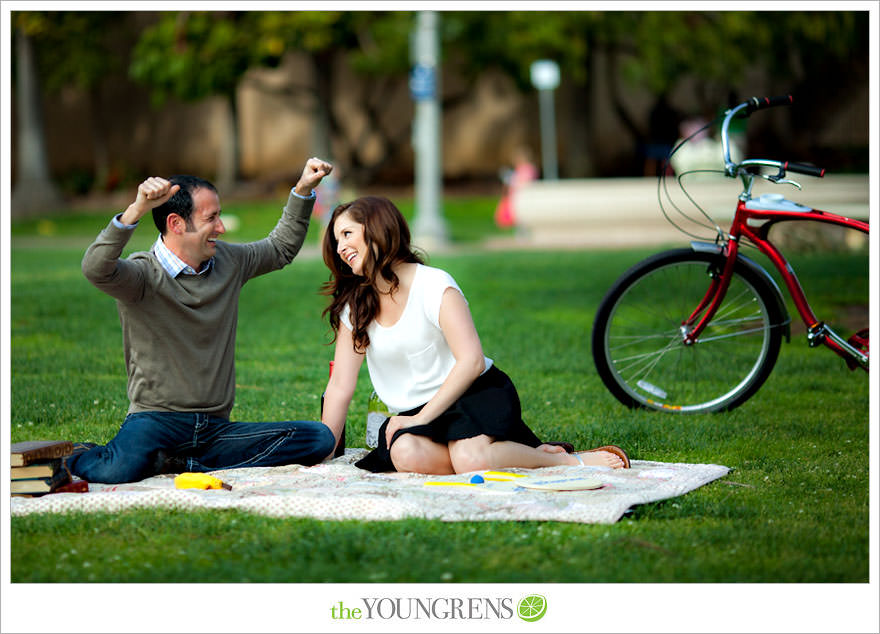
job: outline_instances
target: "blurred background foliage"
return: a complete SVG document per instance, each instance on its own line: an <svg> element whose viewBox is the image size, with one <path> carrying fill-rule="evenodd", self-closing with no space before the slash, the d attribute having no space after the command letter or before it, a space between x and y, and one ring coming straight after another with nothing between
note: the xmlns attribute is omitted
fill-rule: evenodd
<svg viewBox="0 0 880 634"><path fill-rule="evenodd" d="M106 140L116 124L107 93L130 86L133 94L146 94L156 109L173 101L192 103L218 96L227 103L223 135L232 145L218 159L216 179L225 184L240 180L240 135L238 92L245 81L296 102L315 127L312 153L336 158L346 166L346 177L359 187L382 182L393 163L405 176L411 130L408 121L386 121L394 87L407 84L413 12L319 11L182 11L178 12L16 11L12 23L17 41L14 58L29 46L35 62L29 70L15 63L13 91L17 91L21 72L33 73L43 102L74 94L86 101L91 120L93 165L75 192L106 191L122 185L123 177L111 175L114 158ZM793 128L807 125L820 130L839 114L843 96L868 83L868 11L568 11L456 11L441 13L442 101L444 113L470 99L490 71L505 77L524 95L530 94L529 67L536 58L557 60L571 104L587 104L603 99L627 134L621 143L636 149L649 141L652 132L644 114L633 106L631 95L638 92L660 99L687 86L688 106L693 112L715 113L737 95L738 86L749 85L748 75L758 72L790 93L809 95L808 106L796 111ZM585 153L597 154L598 134L590 129L589 114L576 111L561 122L560 134ZM562 176L630 176L635 172L635 162L604 165L562 157ZM308 72L282 85L265 82L255 70L277 68L289 54L307 60ZM343 107L319 107L344 99L356 102L369 134L378 139L379 149L369 156L364 153L367 132L352 133ZM844 158L857 168L866 166L867 141ZM53 167L51 148L42 178L62 181L66 176ZM357 90L339 79L342 67L364 81ZM12 168L20 179L34 181L17 154ZM39 110L41 104L18 101L15 107ZM29 132L46 137L38 118ZM499 159L493 155L485 161L497 173ZM20 116L15 136L22 138ZM142 168L130 159L134 173Z"/></svg>

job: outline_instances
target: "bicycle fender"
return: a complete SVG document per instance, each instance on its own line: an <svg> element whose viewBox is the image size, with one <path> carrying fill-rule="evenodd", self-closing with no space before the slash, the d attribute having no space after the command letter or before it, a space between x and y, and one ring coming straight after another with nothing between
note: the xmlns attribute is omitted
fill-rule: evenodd
<svg viewBox="0 0 880 634"><path fill-rule="evenodd" d="M780 310L780 314L784 317L784 321L781 325L783 329L783 335L787 343L790 343L790 338L791 334L790 329L791 318L786 306L783 295L776 281L763 266L746 256L738 252L737 257L738 263L751 270L766 281L768 285L773 291L773 295ZM723 250L722 246L716 243L712 243L693 241L690 246L695 252L714 253L721 255Z"/></svg>

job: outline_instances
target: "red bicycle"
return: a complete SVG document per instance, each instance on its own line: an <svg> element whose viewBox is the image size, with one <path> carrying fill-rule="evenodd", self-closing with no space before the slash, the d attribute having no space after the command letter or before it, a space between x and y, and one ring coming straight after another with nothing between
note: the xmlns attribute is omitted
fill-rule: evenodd
<svg viewBox="0 0 880 634"><path fill-rule="evenodd" d="M717 234L714 242L693 241L690 247L659 253L633 266L616 281L599 305L592 332L592 352L597 371L610 392L625 405L678 413L700 413L730 410L746 401L761 387L775 366L783 336L790 340L790 319L780 288L767 270L741 252L744 245L752 245L768 258L779 273L806 327L809 346L824 346L843 358L851 369L869 370L869 335L867 327L845 338L815 316L792 267L768 236L770 229L780 222L812 221L845 227L868 234L869 223L798 204L774 193L751 197L756 177L777 184L801 185L785 178L788 172L821 177L825 170L811 165L761 159L731 160L729 128L733 119L743 119L762 108L792 104L791 96L748 100L726 111L720 128L725 177L740 178L743 186L730 229L724 231L689 197L692 203L708 218Z"/></svg>

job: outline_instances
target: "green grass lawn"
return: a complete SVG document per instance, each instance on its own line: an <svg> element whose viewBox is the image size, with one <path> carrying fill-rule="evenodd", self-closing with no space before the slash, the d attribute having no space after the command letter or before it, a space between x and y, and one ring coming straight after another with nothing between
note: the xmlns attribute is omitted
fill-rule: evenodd
<svg viewBox="0 0 880 634"><path fill-rule="evenodd" d="M98 230L108 223L112 215L124 210L88 210L80 209L65 214L17 221L11 225L11 236L21 244L31 245L72 244L83 244L83 248L93 240ZM459 198L448 198L443 201L443 211L450 239L457 243L475 243L490 235L509 235L512 230L496 228L493 218L497 197L487 196ZM261 239L275 226L285 199L246 202L236 201L223 201L222 217L227 221L227 233L224 238L232 242L242 242ZM156 232L149 214L142 222L142 227L133 236L130 247L134 249L147 249L155 239ZM322 222L316 218L310 225L306 245L317 245L322 231ZM415 213L413 200L409 197L394 201L407 219L411 221Z"/></svg>
<svg viewBox="0 0 880 634"><path fill-rule="evenodd" d="M11 518L11 578L13 582L336 582L340 583L775 582L868 582L869 570L868 376L848 371L843 362L824 350L811 350L798 332L784 345L775 371L756 396L732 413L681 417L624 409L605 391L593 367L588 343L592 319L603 293L623 270L654 250L478 253L473 250L431 258L431 263L449 270L467 295L485 350L518 384L526 419L542 438L566 439L583 448L611 442L625 447L633 459L722 464L733 469L729 476L676 499L636 507L614 526L580 525L549 522L449 523L413 520L375 523L266 518L233 511L187 513L154 509L113 514L41 515ZM58 438L107 442L115 433L127 408L120 330L114 302L91 286L79 272L82 249L107 221L107 215L86 217L14 226L11 259L11 440ZM306 256L284 270L251 281L242 293L237 349L237 403L233 416L240 421L316 417L332 351L318 287L328 277L320 259ZM828 320L843 319L868 291L866 254L804 254L794 261L818 313ZM464 202L451 213L454 237L471 244L491 229L492 200ZM369 385L365 366L348 422L349 446L361 446ZM277 205L248 214L233 207L245 226L260 225L229 239L260 237L277 217ZM155 231L143 231L134 248L147 247Z"/></svg>

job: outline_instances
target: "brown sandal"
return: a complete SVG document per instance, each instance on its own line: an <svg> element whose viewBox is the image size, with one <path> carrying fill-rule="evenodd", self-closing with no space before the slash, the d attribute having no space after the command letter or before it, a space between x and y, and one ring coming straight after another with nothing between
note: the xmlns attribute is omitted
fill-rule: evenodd
<svg viewBox="0 0 880 634"><path fill-rule="evenodd" d="M603 451L614 454L622 460L624 464L623 468L630 468L630 461L625 451L616 445L607 445L577 453L589 453Z"/></svg>

